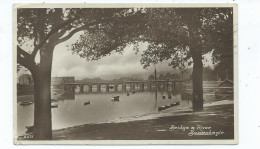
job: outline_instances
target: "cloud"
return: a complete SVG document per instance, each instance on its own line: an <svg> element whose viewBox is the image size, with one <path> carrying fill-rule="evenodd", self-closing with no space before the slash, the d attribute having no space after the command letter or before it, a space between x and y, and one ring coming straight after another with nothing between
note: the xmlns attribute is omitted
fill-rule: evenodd
<svg viewBox="0 0 260 149"><path fill-rule="evenodd" d="M85 76L88 77L104 75L119 74L133 73L142 72L153 71L154 68L152 67L148 70L143 69L142 65L140 63L141 56L142 52L146 49L147 45L141 45L139 53L135 54L135 51L133 50L133 46L129 46L125 48L123 54L112 52L110 56L103 57L99 60L95 61L88 61L83 58L81 58L77 55L73 55L71 51L66 50L65 44L56 46L53 56L52 76L70 76L81 77ZM168 62L161 63L156 66L158 70L168 70L173 68L168 66Z"/></svg>

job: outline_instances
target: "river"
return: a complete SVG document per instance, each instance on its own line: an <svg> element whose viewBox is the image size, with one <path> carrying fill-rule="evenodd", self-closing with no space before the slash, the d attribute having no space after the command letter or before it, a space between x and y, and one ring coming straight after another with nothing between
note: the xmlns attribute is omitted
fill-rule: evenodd
<svg viewBox="0 0 260 149"><path fill-rule="evenodd" d="M88 123L97 123L135 116L147 114L152 114L158 112L158 107L169 105L174 103L179 102L181 107L191 105L190 101L182 101L181 91L173 90L165 91L137 91L134 93L129 91L123 92L119 90L119 92L114 92L113 90L105 93L103 88L101 88L101 93L94 92L97 89L93 89L93 93L78 94L78 87L75 93L70 93L67 95L57 99L57 103L58 107L52 109L52 126L53 130L58 129L65 128ZM32 104L24 106L17 103L17 135L19 136L25 134L26 130L26 126L33 126L33 115L34 105ZM119 95L119 101L115 101L111 100L111 98Z"/></svg>

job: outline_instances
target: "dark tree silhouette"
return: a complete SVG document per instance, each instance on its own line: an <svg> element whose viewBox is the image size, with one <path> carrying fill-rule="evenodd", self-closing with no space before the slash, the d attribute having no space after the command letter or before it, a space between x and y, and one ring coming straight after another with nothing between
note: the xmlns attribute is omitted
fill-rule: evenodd
<svg viewBox="0 0 260 149"><path fill-rule="evenodd" d="M17 48L17 62L29 70L33 76L34 82L34 100L35 104L34 111L34 139L42 139L40 140L52 139L51 110L51 92L50 88L51 82L51 76L53 53L55 46L66 41L72 37L77 33L80 34L79 39L73 44L68 46L74 53L77 53L80 57L84 57L88 60L96 60L104 56L109 55L111 51L122 52L126 45L134 40L134 35L138 34L138 30L134 25L138 26L138 22L142 22L140 17L142 13L136 10L127 8L123 9L110 8L102 9L98 8L78 9L45 8L28 9L30 8L17 8L17 39L18 43ZM40 62L36 65L35 58L38 52L40 56ZM24 45L32 43L31 50Z"/></svg>
<svg viewBox="0 0 260 149"><path fill-rule="evenodd" d="M211 51L213 52L214 62L232 61L233 51L233 8L173 8L145 9L146 15L145 19L146 23L144 33L140 38L141 40L150 42L148 48L142 56L141 62L145 68L146 68L153 64L166 60L171 60L170 65L174 68L184 68L185 66L193 64L193 68L192 79L194 88L193 89L193 110L203 110L203 96L202 69L203 71L202 55Z"/></svg>

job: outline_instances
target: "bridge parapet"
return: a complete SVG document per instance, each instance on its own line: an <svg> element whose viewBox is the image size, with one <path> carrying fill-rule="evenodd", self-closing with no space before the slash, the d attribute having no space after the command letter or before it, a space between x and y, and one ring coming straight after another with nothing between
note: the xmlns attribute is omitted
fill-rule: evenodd
<svg viewBox="0 0 260 149"><path fill-rule="evenodd" d="M149 83L153 82L151 83L158 82L184 82L184 80L144 80L142 81L130 81L114 82L83 82L67 83L62 83L65 85L100 85L98 84L104 85L108 85L106 84L113 85L127 84L136 83Z"/></svg>
<svg viewBox="0 0 260 149"><path fill-rule="evenodd" d="M126 91L128 86L130 87L130 91L133 91L137 89L141 90L145 90L146 87L146 90L152 90L152 89L155 85L157 90L162 88L167 89L171 88L174 89L176 88L176 83L180 83L184 81L180 80L144 80L142 81L131 81L113 82L96 82L70 83L64 83L57 85L57 84L52 86L58 86L62 88L65 88L69 86L74 90L77 85L79 88L79 93L84 93L84 86L88 86L88 92L92 92L93 85L94 86L96 86L97 90L97 92L101 92L101 86L105 84L105 88L106 92L109 92L110 86L113 86L114 91L118 91L118 86L120 85L122 89L120 90L125 91Z"/></svg>

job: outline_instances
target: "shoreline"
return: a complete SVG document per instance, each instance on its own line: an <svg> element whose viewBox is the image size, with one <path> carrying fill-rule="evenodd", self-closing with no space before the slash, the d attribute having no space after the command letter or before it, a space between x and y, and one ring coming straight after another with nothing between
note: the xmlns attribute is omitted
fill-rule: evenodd
<svg viewBox="0 0 260 149"><path fill-rule="evenodd" d="M87 123L73 126L59 129L54 129L53 132L58 131L64 130L77 127L81 127L85 125L94 125L101 124L118 123L122 123L136 121L148 120L160 118L160 117L173 116L184 115L182 114L186 112L190 112L197 113L192 111L191 107L183 107L181 108L177 106L178 107L172 107L165 110L154 113L150 113L141 115L137 115L128 117L119 118L119 119L103 121L101 122ZM206 108L208 107L221 105L234 104L233 100L222 100L218 101L206 103L205 103L203 107ZM200 110L199 112L201 112Z"/></svg>
<svg viewBox="0 0 260 149"><path fill-rule="evenodd" d="M110 120L96 123L88 123L59 129L53 130L53 140L185 140L208 139L234 139L234 100L221 100L203 104L205 105L203 111L193 112L191 107L174 107L161 111L154 113L141 115L122 118L114 120ZM210 127L210 130L200 131L192 131L188 129L186 131L180 130L174 130L174 134L170 129L174 127L179 128L185 127L189 128L194 127ZM18 140L26 140L21 135ZM220 133L221 131L221 135L212 135L212 134Z"/></svg>
<svg viewBox="0 0 260 149"><path fill-rule="evenodd" d="M211 139L234 139L234 107L233 100L223 100L205 104L203 111L194 112L188 107L179 110L169 109L151 115L147 115L136 117L123 118L121 119L99 123L94 124L94 123L72 126L74 127L68 127L63 129L53 130L53 140L182 140ZM194 131L189 129L185 130L177 129L173 131L169 130L173 127L180 128L186 127L189 128L194 127L198 130ZM197 129L200 127L207 127L211 129L201 131ZM220 135L212 135L217 133L220 133Z"/></svg>

